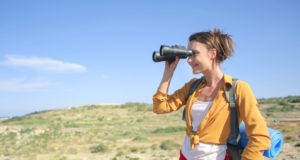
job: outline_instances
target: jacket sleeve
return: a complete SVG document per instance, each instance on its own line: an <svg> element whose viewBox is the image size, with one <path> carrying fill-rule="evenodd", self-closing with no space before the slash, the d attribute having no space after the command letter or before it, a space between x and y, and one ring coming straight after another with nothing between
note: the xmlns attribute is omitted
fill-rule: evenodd
<svg viewBox="0 0 300 160"><path fill-rule="evenodd" d="M181 88L175 91L172 95L168 95L159 91L158 91L154 94L152 99L153 101L153 112L158 114L169 113L173 111L175 111L181 108L186 102L186 97L187 95L192 82L197 79L193 79L187 83Z"/></svg>
<svg viewBox="0 0 300 160"><path fill-rule="evenodd" d="M270 137L269 137L267 125L265 121L258 108L258 104L254 94L253 93L250 87L247 83L243 81L239 81L237 87L237 101L238 111L240 115L240 120L243 120L245 124L246 128L246 132L249 139L248 143L242 155L243 158L248 160L262 160L264 159L262 153L263 151L268 149L270 146Z"/></svg>

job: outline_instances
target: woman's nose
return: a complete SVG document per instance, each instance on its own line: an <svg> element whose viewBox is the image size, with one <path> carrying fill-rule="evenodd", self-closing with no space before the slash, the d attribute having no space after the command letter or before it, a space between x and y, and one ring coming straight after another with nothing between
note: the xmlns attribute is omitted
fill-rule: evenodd
<svg viewBox="0 0 300 160"><path fill-rule="evenodd" d="M192 57L190 55L188 58L187 56L187 61L188 63L192 62Z"/></svg>

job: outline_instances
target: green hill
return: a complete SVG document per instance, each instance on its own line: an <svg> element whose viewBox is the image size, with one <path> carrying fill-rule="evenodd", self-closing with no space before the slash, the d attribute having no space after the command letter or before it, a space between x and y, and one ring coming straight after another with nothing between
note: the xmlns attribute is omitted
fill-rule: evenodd
<svg viewBox="0 0 300 160"><path fill-rule="evenodd" d="M177 112L163 115L157 115L152 112L152 106L148 104L138 103L127 103L122 105L93 105L77 107L66 109L37 112L24 116L0 121L0 159L28 159L51 160L55 159L62 160L73 159L71 160L94 159L129 159L133 160L144 159L177 159L180 146L184 136L185 124L181 119L182 110ZM261 110L264 114L270 127L281 130L285 136L285 142L290 145L284 146L284 151L279 155L283 158L293 159L293 155L299 156L299 123L300 103L300 96L292 96L283 98L263 99L259 100Z"/></svg>

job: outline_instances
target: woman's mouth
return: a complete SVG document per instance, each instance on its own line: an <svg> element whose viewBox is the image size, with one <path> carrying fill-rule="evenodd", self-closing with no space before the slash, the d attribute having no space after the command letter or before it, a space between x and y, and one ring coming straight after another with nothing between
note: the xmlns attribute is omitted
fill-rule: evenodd
<svg viewBox="0 0 300 160"><path fill-rule="evenodd" d="M196 67L200 65L197 64L192 64L192 67Z"/></svg>

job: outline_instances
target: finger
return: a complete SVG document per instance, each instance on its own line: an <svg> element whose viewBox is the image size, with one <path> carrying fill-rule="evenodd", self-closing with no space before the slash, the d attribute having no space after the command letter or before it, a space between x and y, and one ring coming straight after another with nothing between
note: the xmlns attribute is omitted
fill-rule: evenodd
<svg viewBox="0 0 300 160"><path fill-rule="evenodd" d="M180 60L180 59L177 55L176 58L175 63L178 64Z"/></svg>

